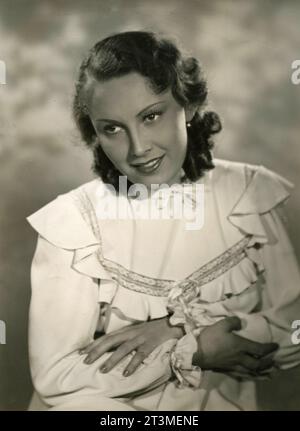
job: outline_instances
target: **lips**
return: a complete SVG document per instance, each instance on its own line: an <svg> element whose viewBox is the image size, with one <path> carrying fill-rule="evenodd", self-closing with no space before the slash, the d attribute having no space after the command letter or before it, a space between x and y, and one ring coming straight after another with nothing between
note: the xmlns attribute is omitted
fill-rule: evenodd
<svg viewBox="0 0 300 431"><path fill-rule="evenodd" d="M152 159L147 162L138 164L131 165L140 172L145 174L154 172L160 165L164 156L160 156L162 157Z"/></svg>
<svg viewBox="0 0 300 431"><path fill-rule="evenodd" d="M146 162L142 163L133 164L134 167L145 166L147 166L154 163L158 160L162 158L163 156L159 157L158 157L150 160Z"/></svg>

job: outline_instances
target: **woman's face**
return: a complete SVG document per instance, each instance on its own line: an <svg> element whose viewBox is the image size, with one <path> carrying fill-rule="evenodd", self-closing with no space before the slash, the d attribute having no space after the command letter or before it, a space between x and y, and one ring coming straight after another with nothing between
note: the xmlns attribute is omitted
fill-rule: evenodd
<svg viewBox="0 0 300 431"><path fill-rule="evenodd" d="M137 73L130 74L103 82L92 81L87 98L87 106L89 114L104 152L119 171L133 183L141 183L149 188L153 184L159 184L166 183L170 185L180 181L181 169L186 155L187 141L186 123L188 119L184 108L177 103L170 90L160 94L155 94L151 89L146 78Z"/></svg>

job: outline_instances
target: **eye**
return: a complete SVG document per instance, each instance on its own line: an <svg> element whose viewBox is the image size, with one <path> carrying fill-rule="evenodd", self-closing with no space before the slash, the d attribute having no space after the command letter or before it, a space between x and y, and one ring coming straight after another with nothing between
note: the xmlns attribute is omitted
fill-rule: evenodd
<svg viewBox="0 0 300 431"><path fill-rule="evenodd" d="M162 112L153 112L149 114L144 117L144 121L147 123L151 123L157 120L162 114Z"/></svg>
<svg viewBox="0 0 300 431"><path fill-rule="evenodd" d="M106 134L110 134L111 135L119 133L119 132L121 129L121 127L113 125L106 125L103 129L103 130Z"/></svg>

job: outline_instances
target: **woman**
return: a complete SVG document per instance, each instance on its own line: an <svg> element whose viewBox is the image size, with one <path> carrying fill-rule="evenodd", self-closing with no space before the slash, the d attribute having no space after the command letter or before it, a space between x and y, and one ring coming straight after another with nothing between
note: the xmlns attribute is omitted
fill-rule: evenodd
<svg viewBox="0 0 300 431"><path fill-rule="evenodd" d="M186 56L171 42L149 32L125 32L108 37L94 45L81 65L74 101L74 117L83 139L94 154L94 169L98 178L58 198L27 219L40 235L32 266L32 297L30 311L30 359L33 382L45 410L256 410L255 379L268 376L277 368L287 368L300 363L300 349L291 343L291 324L298 316L300 305L299 275L293 252L281 221L280 208L289 195L291 183L263 167L217 160L212 157L212 135L221 130L218 114L204 111L207 89L197 60ZM188 202L195 215L203 211L203 225L188 230L185 217L141 218L136 216L138 205L153 204L152 193L155 184L169 190L176 202ZM128 208L127 217L113 217L110 211L114 204ZM204 191L204 200L196 201L194 185ZM141 197L136 191L150 193Z"/></svg>

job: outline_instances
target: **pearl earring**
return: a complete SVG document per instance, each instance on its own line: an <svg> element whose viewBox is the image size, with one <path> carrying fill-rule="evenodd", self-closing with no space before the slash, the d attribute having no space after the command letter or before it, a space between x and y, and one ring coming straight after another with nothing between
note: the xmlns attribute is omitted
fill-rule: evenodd
<svg viewBox="0 0 300 431"><path fill-rule="evenodd" d="M189 129L191 127L191 123L189 122L187 122L186 125Z"/></svg>

